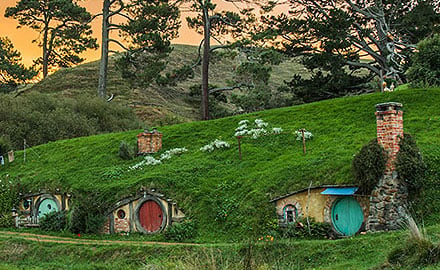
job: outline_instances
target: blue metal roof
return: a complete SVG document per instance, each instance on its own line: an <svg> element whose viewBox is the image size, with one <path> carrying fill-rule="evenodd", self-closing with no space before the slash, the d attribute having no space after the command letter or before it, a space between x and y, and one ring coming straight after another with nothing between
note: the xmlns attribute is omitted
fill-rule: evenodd
<svg viewBox="0 0 440 270"><path fill-rule="evenodd" d="M346 196L353 195L358 189L358 187L330 187L332 188L327 188L323 191L320 193L323 195L333 195Z"/></svg>

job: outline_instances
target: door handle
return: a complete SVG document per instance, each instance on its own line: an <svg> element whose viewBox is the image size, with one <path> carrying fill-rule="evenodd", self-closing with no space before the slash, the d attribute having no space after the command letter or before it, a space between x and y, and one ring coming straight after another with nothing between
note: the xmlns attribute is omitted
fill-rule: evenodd
<svg viewBox="0 0 440 270"><path fill-rule="evenodd" d="M335 217L336 220L338 220L338 214L336 214Z"/></svg>

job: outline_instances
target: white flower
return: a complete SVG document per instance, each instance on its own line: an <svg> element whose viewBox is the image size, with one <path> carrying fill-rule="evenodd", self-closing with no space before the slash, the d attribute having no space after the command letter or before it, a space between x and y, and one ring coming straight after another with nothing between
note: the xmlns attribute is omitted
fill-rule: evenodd
<svg viewBox="0 0 440 270"><path fill-rule="evenodd" d="M201 151L206 152L211 152L215 150L215 149L228 148L230 147L230 144L224 141L222 141L217 139L212 142L200 148Z"/></svg>
<svg viewBox="0 0 440 270"><path fill-rule="evenodd" d="M313 134L310 132L305 130L304 133L304 137L307 141L308 140L313 138ZM295 131L295 133L297 136L296 140L302 140L303 138L302 132L299 130L297 131Z"/></svg>
<svg viewBox="0 0 440 270"><path fill-rule="evenodd" d="M257 119L256 118L255 123L258 128L263 128L268 126L268 123L264 121L261 119Z"/></svg>
<svg viewBox="0 0 440 270"><path fill-rule="evenodd" d="M283 132L283 129L279 127L276 127L272 129L272 133L277 134L279 134Z"/></svg>
<svg viewBox="0 0 440 270"><path fill-rule="evenodd" d="M150 165L152 166L157 165L162 163L162 160L166 160L171 159L172 155L177 155L189 151L185 148L175 148L165 151L162 155L161 153L160 159L155 159L154 157L150 156L145 156L143 160L134 165L129 167L129 171L134 170L141 169L145 166L149 166Z"/></svg>
<svg viewBox="0 0 440 270"><path fill-rule="evenodd" d="M246 125L249 123L249 120L241 120L238 124L239 126Z"/></svg>

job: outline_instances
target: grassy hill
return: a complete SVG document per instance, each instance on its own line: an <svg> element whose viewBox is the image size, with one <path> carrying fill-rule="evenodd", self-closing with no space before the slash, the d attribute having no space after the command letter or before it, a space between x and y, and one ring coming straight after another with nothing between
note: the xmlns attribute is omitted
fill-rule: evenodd
<svg viewBox="0 0 440 270"><path fill-rule="evenodd" d="M134 143L139 130L121 133L107 134L55 142L33 148L27 152L27 162L23 163L23 152L18 153L15 162L0 168L0 177L9 174L12 179L18 179L31 192L41 188L52 189L59 188L77 193L93 190L98 192L109 202L115 202L123 196L135 193L142 186L156 189L176 200L188 216L196 220L199 227L199 241L233 241L250 235L254 232L261 233L274 218L272 205L268 203L270 198L303 188L309 185L352 183L351 164L354 154L376 135L375 104L390 101L401 102L404 106L404 130L415 137L427 163L430 167L426 180L425 191L416 208L428 214L423 217L429 223L440 222L440 192L437 187L440 179L440 109L440 89L423 90L405 90L389 93L349 97L231 117L211 121L186 123L163 127L163 150L153 156L158 157L163 151L179 147L186 147L189 151L155 166L146 166L141 170L129 171L129 167L140 161L142 157L129 161L118 158L119 143L123 140ZM247 119L251 121L260 118L268 122L271 126L284 128L284 134L261 137L257 139L245 138L242 142L243 160L239 160L234 131L240 120ZM314 138L307 143L307 155L303 155L301 145L291 133L300 128L305 128L313 133ZM209 153L198 150L218 137L232 144L230 148ZM220 216L225 211L228 217Z"/></svg>
<svg viewBox="0 0 440 270"><path fill-rule="evenodd" d="M160 87L155 85L145 88L133 87L121 77L120 72L116 69L113 55L109 62L108 93L116 95L115 101L134 108L136 113L144 122L157 124L186 122L199 119L199 103L195 104L188 99L189 87L201 83L200 66L196 69L194 78L179 83L175 86ZM97 91L99 67L99 60L71 68L61 69L27 90L51 94L60 97L73 97L86 94L91 95L96 95ZM214 57L211 62L210 73L210 85L226 86L228 81L231 80L237 60L225 59L219 61ZM294 73L304 73L303 66L299 64L298 59L293 59L274 67L269 85L270 89L274 90L285 80L291 79ZM197 47L188 45L176 45L169 59L169 67L173 68L193 63L196 58Z"/></svg>

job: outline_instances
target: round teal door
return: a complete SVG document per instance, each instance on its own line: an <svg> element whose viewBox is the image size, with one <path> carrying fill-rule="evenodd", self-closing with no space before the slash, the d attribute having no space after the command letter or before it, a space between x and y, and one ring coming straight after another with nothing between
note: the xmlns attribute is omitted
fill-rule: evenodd
<svg viewBox="0 0 440 270"><path fill-rule="evenodd" d="M358 201L352 197L347 197L338 200L333 204L331 216L333 225L336 230L343 235L348 236L354 235L358 232L362 225L364 218L363 211Z"/></svg>
<svg viewBox="0 0 440 270"><path fill-rule="evenodd" d="M57 203L52 199L48 198L43 200L42 200L38 208L38 218L40 218L44 216L46 214L55 211L59 211Z"/></svg>

